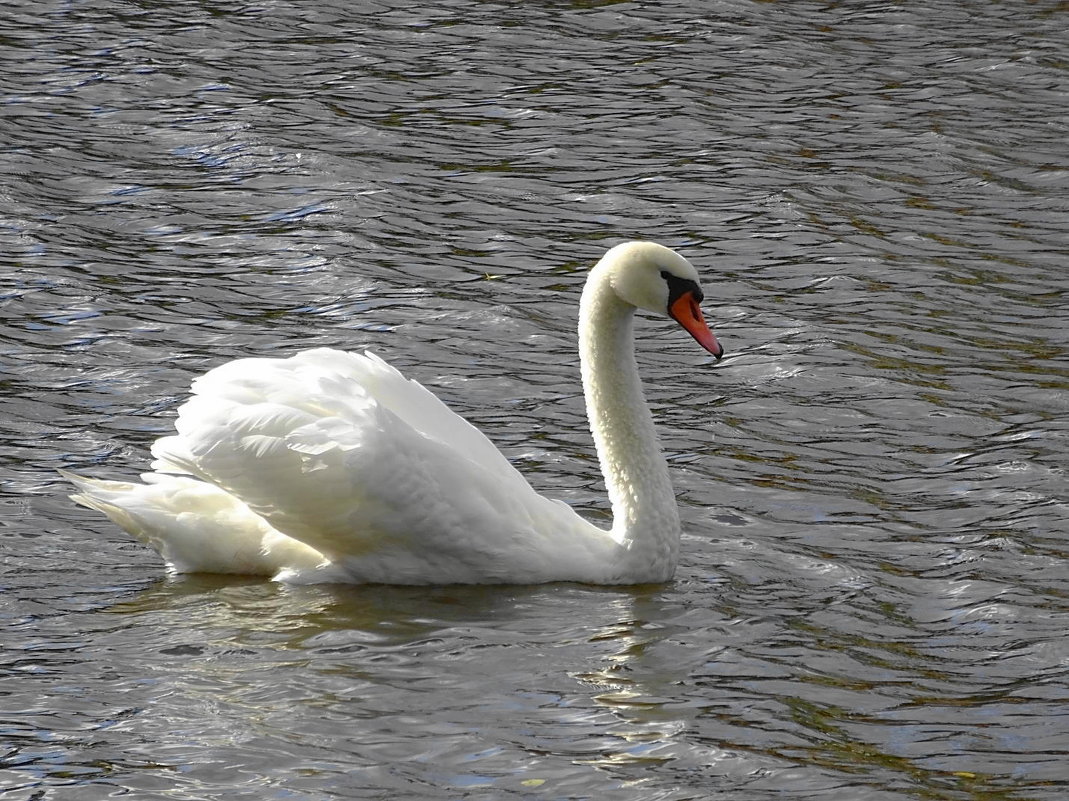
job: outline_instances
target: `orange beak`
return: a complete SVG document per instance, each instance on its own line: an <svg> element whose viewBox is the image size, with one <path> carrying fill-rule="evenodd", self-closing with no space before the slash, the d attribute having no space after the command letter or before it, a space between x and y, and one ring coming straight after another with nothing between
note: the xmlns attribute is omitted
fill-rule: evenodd
<svg viewBox="0 0 1069 801"><path fill-rule="evenodd" d="M707 326L693 292L685 291L669 306L669 315L679 323L699 344L719 361L724 355L723 347L719 343L716 337Z"/></svg>

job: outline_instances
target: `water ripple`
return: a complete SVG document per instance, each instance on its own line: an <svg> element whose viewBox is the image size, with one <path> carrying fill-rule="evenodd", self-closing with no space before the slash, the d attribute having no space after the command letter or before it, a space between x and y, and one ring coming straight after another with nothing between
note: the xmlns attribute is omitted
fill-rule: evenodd
<svg viewBox="0 0 1069 801"><path fill-rule="evenodd" d="M4 545L0 791L8 798L349 798L850 799L1061 799L1069 788L1066 501L1066 151L1065 10L1058 4L829 4L629 2L372 4L167 3L150 5L9 3L2 64L0 340L0 536ZM706 275L709 315L730 355L715 368L666 322L643 321L639 354L687 528L678 580L666 588L294 588L212 577L164 579L157 557L66 499L56 466L119 477L145 469L149 442L167 430L192 377L227 359L325 345L378 351L481 425L536 485L604 520L607 511L577 388L573 312L585 268L607 245L638 236L682 248Z"/></svg>

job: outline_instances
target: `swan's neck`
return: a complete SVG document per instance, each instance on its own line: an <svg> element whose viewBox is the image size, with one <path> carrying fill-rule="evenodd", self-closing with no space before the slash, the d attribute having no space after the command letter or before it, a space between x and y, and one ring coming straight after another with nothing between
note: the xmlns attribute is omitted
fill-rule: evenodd
<svg viewBox="0 0 1069 801"><path fill-rule="evenodd" d="M587 400L589 422L613 510L613 536L623 547L623 563L619 568L648 581L664 581L673 575L678 555L680 531L678 512L665 461L643 393L635 359L633 333L634 307L620 300L610 285L608 271L595 268L590 274L581 298L579 332L582 379Z"/></svg>

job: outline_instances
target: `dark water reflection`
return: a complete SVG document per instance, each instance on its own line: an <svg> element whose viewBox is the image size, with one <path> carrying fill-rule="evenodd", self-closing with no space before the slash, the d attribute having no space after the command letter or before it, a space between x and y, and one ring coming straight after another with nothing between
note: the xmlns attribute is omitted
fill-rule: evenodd
<svg viewBox="0 0 1069 801"><path fill-rule="evenodd" d="M965 800L1058 800L1069 792L1067 414L1067 13L1062 3L617 3L457 3L431 4L104 2L13 3L0 10L0 253L1 588L0 789L6 799L479 798ZM289 353L310 345L371 348L428 385L490 434L539 487L603 515L606 509L578 394L572 328L582 271L610 244L638 236L682 248L706 274L711 318L730 356L716 368L669 325L649 321L641 357L688 530L678 581L656 588L293 588L227 578L162 579L157 557L65 499L56 466L112 477L137 473L194 375L236 355Z"/></svg>

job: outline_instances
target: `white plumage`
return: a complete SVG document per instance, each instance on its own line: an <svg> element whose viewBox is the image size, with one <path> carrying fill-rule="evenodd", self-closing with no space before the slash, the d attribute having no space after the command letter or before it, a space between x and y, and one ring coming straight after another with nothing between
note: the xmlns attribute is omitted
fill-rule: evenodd
<svg viewBox="0 0 1069 801"><path fill-rule="evenodd" d="M612 248L591 272L583 294L580 318L581 363L592 429L614 510L614 528L604 531L576 515L566 504L540 496L483 434L449 409L430 392L373 355L315 348L284 359L243 359L224 364L193 381L193 397L180 408L175 433L152 446L153 472L142 476L143 484L94 480L63 472L80 490L71 498L98 511L158 551L174 571L271 575L281 580L408 584L581 582L630 583L667 580L674 573L680 527L666 468L638 382L630 324L636 307L671 314L718 359L722 351L700 316L697 273L683 257L654 243L630 243Z"/></svg>

